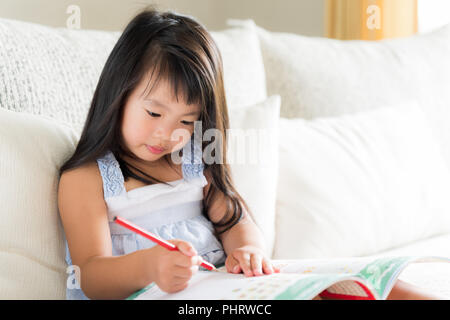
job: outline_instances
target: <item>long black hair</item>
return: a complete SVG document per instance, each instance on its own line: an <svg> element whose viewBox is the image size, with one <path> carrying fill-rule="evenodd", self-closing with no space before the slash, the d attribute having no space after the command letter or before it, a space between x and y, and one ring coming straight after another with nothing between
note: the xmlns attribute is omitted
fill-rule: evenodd
<svg viewBox="0 0 450 320"><path fill-rule="evenodd" d="M146 72L152 68L157 77L154 84L162 78L167 79L178 97L178 87L184 93L187 104L198 103L201 107L200 119L202 126L202 134L211 127L222 132L221 140L216 138L213 142L220 147L214 150L221 152L222 163L205 164L204 170L209 172L212 178L211 185L206 196L203 200L203 214L209 219L207 212L219 191L226 197L227 211L222 220L212 223L219 235L236 224L244 214L244 207L251 216L249 208L234 187L229 166L226 160L226 131L229 127L228 113L223 78L223 67L221 55L217 46L206 28L192 18L169 11L163 12L147 7L131 20L121 35L109 56L101 73L79 141L74 153L62 166L59 173L75 168L96 160L110 150L119 162L125 181L131 177L148 184L165 183L148 175L125 161L122 157L125 155L133 159L137 158L124 144L120 126L127 99L143 78ZM170 164L167 153L164 158ZM133 173L132 168L142 175ZM206 147L202 141L202 150Z"/></svg>

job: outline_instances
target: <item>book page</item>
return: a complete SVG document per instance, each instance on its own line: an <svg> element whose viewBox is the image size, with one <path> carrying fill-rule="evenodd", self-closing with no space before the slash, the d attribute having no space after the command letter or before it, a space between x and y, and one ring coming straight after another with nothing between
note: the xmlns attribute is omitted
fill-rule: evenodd
<svg viewBox="0 0 450 320"><path fill-rule="evenodd" d="M390 257L372 258L313 259L293 260L273 260L274 265L281 269L281 273L251 277L247 277L243 274L237 274L227 273L225 267L218 268L216 272L206 271L198 271L191 279L187 288L179 292L171 294L165 293L155 285L146 288L137 294L136 299L201 299L205 300L238 299L268 299L272 300L279 299L311 299L322 292L330 297L354 299L385 299L398 277L400 272L411 262L417 262L438 261L449 262L450 259L422 257Z"/></svg>
<svg viewBox="0 0 450 320"><path fill-rule="evenodd" d="M234 274L222 272L198 271L191 279L187 288L181 291L174 293L166 293L159 289L156 285L152 285L134 299L139 300L157 299L166 300L178 299L207 300L238 300L243 299L248 300L305 299L311 299L335 282L344 278L344 276L332 275L309 275L281 273L252 277L247 277L242 274Z"/></svg>
<svg viewBox="0 0 450 320"><path fill-rule="evenodd" d="M168 294L159 289L156 285L137 297L136 300L143 299L212 299L216 300L225 299L272 299L285 288L297 280L298 275L281 275L275 274L272 276L250 277L246 277L242 274L234 274L221 272L199 271L190 280L188 288L176 293Z"/></svg>
<svg viewBox="0 0 450 320"><path fill-rule="evenodd" d="M345 274L356 274L364 268L369 263L376 259L371 258L335 258L331 259L308 259L286 260L274 260L273 262L275 266L279 267L282 273L295 273L306 274L310 273L317 274L328 274L332 273Z"/></svg>
<svg viewBox="0 0 450 320"><path fill-rule="evenodd" d="M397 280L400 273L405 269L407 265L413 262L430 262L434 261L449 262L449 259L437 257L416 257L412 256L396 257L387 257L372 258L374 257L353 258L325 259L284 260L274 264L280 267L281 271L285 273L316 274L326 274L331 273L346 274L358 277L367 281L381 299L385 299ZM349 291L343 286L335 286L329 290L343 293Z"/></svg>

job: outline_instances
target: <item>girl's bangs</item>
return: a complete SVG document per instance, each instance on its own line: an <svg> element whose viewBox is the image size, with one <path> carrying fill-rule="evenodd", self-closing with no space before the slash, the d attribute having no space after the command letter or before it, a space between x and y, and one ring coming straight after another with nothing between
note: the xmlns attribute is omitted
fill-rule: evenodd
<svg viewBox="0 0 450 320"><path fill-rule="evenodd" d="M196 66L190 65L189 66L188 61L169 53L163 53L159 51L160 54L154 55L149 63L151 65L145 70L148 70L147 74L150 74L148 82L143 95L148 96L161 80L166 81L169 85L173 96L178 102L180 97L187 105L199 104L202 111L204 108L207 100L204 94L209 91L204 86L205 81L202 79L196 71Z"/></svg>

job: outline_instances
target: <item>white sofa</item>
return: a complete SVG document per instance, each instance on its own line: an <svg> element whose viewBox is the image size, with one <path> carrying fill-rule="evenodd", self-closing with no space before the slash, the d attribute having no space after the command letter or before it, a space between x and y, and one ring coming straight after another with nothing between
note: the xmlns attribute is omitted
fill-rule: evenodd
<svg viewBox="0 0 450 320"><path fill-rule="evenodd" d="M270 128L271 137L262 157L271 159L263 163L231 166L237 187L247 201L267 240L267 253L275 259L324 258L347 256L407 255L450 256L450 128L447 124L450 118L450 26L422 35L378 42L342 41L271 32L258 27L250 20L229 20L229 29L211 32L221 51L224 64L225 86L232 128ZM64 299L67 275L64 257L63 232L58 214L56 198L59 167L75 148L101 70L120 33L89 30L69 30L0 18L0 176L2 180L0 196L0 299ZM431 263L409 267L400 277L450 296L450 269L448 265Z"/></svg>

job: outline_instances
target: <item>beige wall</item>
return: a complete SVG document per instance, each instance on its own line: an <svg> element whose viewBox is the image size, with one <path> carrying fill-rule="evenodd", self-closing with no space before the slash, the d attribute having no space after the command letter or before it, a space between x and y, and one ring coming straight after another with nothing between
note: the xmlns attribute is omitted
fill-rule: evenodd
<svg viewBox="0 0 450 320"><path fill-rule="evenodd" d="M295 33L314 36L323 36L324 0L158 0L78 0L0 0L0 17L28 21L58 27L65 27L70 14L65 12L69 5L77 5L80 9L80 25L82 29L122 30L131 17L145 5L155 3L162 9L171 9L184 14L192 15L205 25L209 30L218 30L224 28L226 19L231 18L244 19L251 18L259 25L269 30Z"/></svg>

